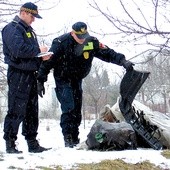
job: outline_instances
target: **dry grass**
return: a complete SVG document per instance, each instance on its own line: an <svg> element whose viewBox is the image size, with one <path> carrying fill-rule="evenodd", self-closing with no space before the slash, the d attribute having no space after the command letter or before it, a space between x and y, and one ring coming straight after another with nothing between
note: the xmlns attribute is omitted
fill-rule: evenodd
<svg viewBox="0 0 170 170"><path fill-rule="evenodd" d="M115 159L117 160L104 160L98 163L82 164L77 164L72 167L73 168L67 169L67 170L164 170L158 166L156 166L148 161L146 161L134 164L124 162L124 161L120 159ZM58 165L59 166L54 166L56 165L49 167L42 167L44 166L35 167L41 170L66 170L66 169L65 169ZM161 155L168 159L170 159L170 150L163 150L161 153ZM22 168L14 167L9 167L9 169L15 169L22 170ZM1 154L1 161L3 161L3 158Z"/></svg>
<svg viewBox="0 0 170 170"><path fill-rule="evenodd" d="M105 160L98 163L86 164L79 164L76 169L77 170L161 170L161 168L159 167L154 166L156 165L149 163L151 162L146 161L139 163L135 164L127 163L122 160L118 159L114 160Z"/></svg>
<svg viewBox="0 0 170 170"><path fill-rule="evenodd" d="M163 150L161 154L163 156L168 159L170 159L170 150Z"/></svg>

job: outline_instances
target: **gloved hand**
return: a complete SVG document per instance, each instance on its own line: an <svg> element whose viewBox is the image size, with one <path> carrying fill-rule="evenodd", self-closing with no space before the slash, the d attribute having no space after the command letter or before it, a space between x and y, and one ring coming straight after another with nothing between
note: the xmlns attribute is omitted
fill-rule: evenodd
<svg viewBox="0 0 170 170"><path fill-rule="evenodd" d="M37 88L38 94L40 97L44 97L42 96L46 93L45 92L44 82L42 82L38 81Z"/></svg>
<svg viewBox="0 0 170 170"><path fill-rule="evenodd" d="M134 63L130 62L130 61L125 59L123 60L122 61L122 65L127 71L132 70L133 70Z"/></svg>

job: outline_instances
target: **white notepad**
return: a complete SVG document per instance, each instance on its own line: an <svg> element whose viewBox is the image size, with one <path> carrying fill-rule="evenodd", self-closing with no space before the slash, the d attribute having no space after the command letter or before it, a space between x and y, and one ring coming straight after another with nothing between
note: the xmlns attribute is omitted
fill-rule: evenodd
<svg viewBox="0 0 170 170"><path fill-rule="evenodd" d="M52 52L42 52L38 54L37 57L43 57L48 55L52 55L54 53Z"/></svg>

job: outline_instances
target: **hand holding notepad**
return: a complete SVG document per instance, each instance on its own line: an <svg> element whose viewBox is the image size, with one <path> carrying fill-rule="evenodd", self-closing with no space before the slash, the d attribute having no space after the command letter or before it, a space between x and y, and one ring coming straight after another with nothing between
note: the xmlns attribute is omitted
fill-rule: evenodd
<svg viewBox="0 0 170 170"><path fill-rule="evenodd" d="M54 53L52 52L42 52L38 54L37 57L41 57L50 56Z"/></svg>
<svg viewBox="0 0 170 170"><path fill-rule="evenodd" d="M48 47L46 45L42 45L41 47L40 45L40 50L41 52L35 57L41 57L43 61L48 60L50 59L53 53L54 52L48 52Z"/></svg>

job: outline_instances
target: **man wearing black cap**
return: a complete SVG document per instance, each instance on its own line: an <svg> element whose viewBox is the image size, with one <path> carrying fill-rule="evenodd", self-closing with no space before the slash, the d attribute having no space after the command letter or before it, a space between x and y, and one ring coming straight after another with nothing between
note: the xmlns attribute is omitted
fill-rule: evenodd
<svg viewBox="0 0 170 170"><path fill-rule="evenodd" d="M39 58L36 56L41 52L45 52L48 50L46 46L39 46L36 36L31 25L35 18L42 18L38 13L37 6L29 1L23 5L20 9L20 14L14 18L14 20L5 26L2 31L3 49L5 63L8 64L7 76L8 88L8 111L4 121L4 138L6 142L6 153L22 153L22 151L19 151L16 147L15 141L17 140L17 136L20 123L22 122L22 133L27 141L28 147L28 151L35 153L42 152L49 149L40 146L36 139L38 127L38 100L37 85L36 72L39 68L40 64L43 60L47 60L52 56L46 56Z"/></svg>
<svg viewBox="0 0 170 170"><path fill-rule="evenodd" d="M75 146L80 142L78 137L79 133L79 128L82 118L81 110L82 106L82 80L89 74L94 56L106 62L108 62L122 66L127 69L133 69L133 63L126 60L124 55L116 52L108 47L102 44L94 37L90 36L87 30L87 25L83 22L76 22L72 27L72 31L54 39L50 49L54 54L49 61L43 61L38 72L39 90L39 95L42 97L45 91L44 86L44 82L47 81L47 75L53 67L54 73L54 77L56 85L56 94L58 99L61 104L61 108L62 112L60 125L62 129L63 134L66 147L73 147Z"/></svg>

